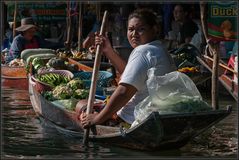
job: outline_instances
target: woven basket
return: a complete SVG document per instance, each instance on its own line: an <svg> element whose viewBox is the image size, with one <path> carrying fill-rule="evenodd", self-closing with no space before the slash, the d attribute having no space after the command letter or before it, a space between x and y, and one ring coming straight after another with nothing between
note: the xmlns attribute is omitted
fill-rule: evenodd
<svg viewBox="0 0 239 160"><path fill-rule="evenodd" d="M41 93L41 92L45 91L49 91L53 89L53 87L48 84L37 79L36 78L35 76L32 76L33 81L36 83L36 87L37 91ZM47 71L39 74L37 75L42 75L52 73L61 75L67 77L71 79L74 77L73 73L69 72L71 71L65 70L56 70L52 71Z"/></svg>
<svg viewBox="0 0 239 160"><path fill-rule="evenodd" d="M99 71L98 75L97 84L96 86L99 87L107 87L110 83L113 77L113 74L107 71ZM74 78L79 78L83 81L86 88L90 88L92 75L92 72L79 72L74 74Z"/></svg>

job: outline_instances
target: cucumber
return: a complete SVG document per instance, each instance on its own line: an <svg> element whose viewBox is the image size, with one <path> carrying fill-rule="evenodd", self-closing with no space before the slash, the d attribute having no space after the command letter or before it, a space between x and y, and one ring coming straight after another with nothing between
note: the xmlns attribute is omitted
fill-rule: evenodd
<svg viewBox="0 0 239 160"><path fill-rule="evenodd" d="M21 52L21 57L25 62L29 56L39 54L45 54L43 53L48 54L55 54L55 51L51 49L42 48L39 48L35 49L26 49Z"/></svg>
<svg viewBox="0 0 239 160"><path fill-rule="evenodd" d="M32 55L27 58L26 62L27 66L33 59L38 57L39 58L43 59L47 59L50 58L48 59L55 57L56 57L56 55L51 53L47 53L49 54L46 53L44 54L40 54Z"/></svg>

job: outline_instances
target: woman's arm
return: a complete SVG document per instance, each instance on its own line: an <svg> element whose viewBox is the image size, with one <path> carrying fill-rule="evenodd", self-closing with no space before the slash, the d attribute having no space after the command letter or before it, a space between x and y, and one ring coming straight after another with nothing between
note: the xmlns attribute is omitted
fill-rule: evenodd
<svg viewBox="0 0 239 160"><path fill-rule="evenodd" d="M106 56L110 61L119 73L122 74L124 70L126 65L126 61L121 58L115 49L111 49L113 50L112 53L104 53L105 56L106 54Z"/></svg>
<svg viewBox="0 0 239 160"><path fill-rule="evenodd" d="M122 74L125 68L126 64L126 63L113 48L111 45L111 44L108 37L107 38L107 33L106 36L100 35L97 33L96 32L95 43L97 45L101 45L101 50L104 54L110 61L114 66L119 73Z"/></svg>
<svg viewBox="0 0 239 160"><path fill-rule="evenodd" d="M82 47L83 45L83 48L87 49L93 45L95 45L95 39L94 41L95 37L94 39L94 33L92 32L91 31L83 42Z"/></svg>
<svg viewBox="0 0 239 160"><path fill-rule="evenodd" d="M21 53L24 48L24 46L25 40L22 38L18 36L16 37L15 37L12 43L10 48L10 52L9 52L11 57L14 59L15 58L20 58Z"/></svg>
<svg viewBox="0 0 239 160"><path fill-rule="evenodd" d="M84 128L88 127L91 125L97 124L101 124L105 122L107 120L111 118L114 113L115 113L125 105L133 96L136 93L137 89L131 85L122 83L124 84L120 84L110 98L110 99L108 103L102 111L98 114L92 114L86 115L85 113L81 114L81 122Z"/></svg>

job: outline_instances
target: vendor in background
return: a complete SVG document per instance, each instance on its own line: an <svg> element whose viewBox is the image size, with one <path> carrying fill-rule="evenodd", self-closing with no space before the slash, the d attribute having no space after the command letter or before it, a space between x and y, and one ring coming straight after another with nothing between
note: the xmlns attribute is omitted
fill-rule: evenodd
<svg viewBox="0 0 239 160"><path fill-rule="evenodd" d="M42 36L37 36L37 32L38 28L37 27L34 23L33 19L30 17L25 18L21 19L21 26L15 29L15 30L20 33L14 38L10 48L9 54L7 56L6 62L10 62L12 60L16 58L20 58L21 52L26 49L43 48L47 48L56 49L62 47L63 45L59 43L55 43L47 41L42 38Z"/></svg>
<svg viewBox="0 0 239 160"><path fill-rule="evenodd" d="M101 45L102 49L102 53L108 58L118 71L121 75L121 80L120 78L119 84L106 105L103 110L98 113L89 114L89 115L83 112L80 117L82 124L84 128L90 127L92 125L101 124L105 122L110 119L114 114L116 120L120 122L125 122L131 125L135 119L134 116L134 110L135 106L143 100L149 95L147 87L146 82L148 78L147 71L151 68L156 68L158 75L160 76L175 70L175 66L169 54L167 53L159 40L157 40L157 34L158 30L156 21L156 17L152 11L144 9L138 9L129 15L128 22L127 33L127 37L130 44L134 49L130 55L127 63L118 55L111 45L108 37L103 35L96 34L95 40L96 45Z"/></svg>
<svg viewBox="0 0 239 160"><path fill-rule="evenodd" d="M87 36L84 40L82 46L83 44L83 48L88 49L95 49L95 32L99 30L99 25L100 25L99 23L101 22L96 21L93 26L91 31L89 32Z"/></svg>
<svg viewBox="0 0 239 160"><path fill-rule="evenodd" d="M174 19L171 23L171 28L172 30L168 32L168 37L165 38L168 38L170 40L176 41L178 46L174 46L177 47L178 47L186 43L190 43L193 37L198 31L199 29L197 25L189 16L189 6L185 4L176 4L174 7L173 13L173 17Z"/></svg>

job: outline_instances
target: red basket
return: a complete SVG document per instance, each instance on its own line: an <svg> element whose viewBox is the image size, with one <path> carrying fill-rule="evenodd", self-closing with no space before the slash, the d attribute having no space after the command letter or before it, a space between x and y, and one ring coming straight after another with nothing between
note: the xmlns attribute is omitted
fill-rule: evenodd
<svg viewBox="0 0 239 160"><path fill-rule="evenodd" d="M35 86L37 91L41 93L44 91L50 91L55 87L53 87L48 84L41 81L35 78L37 77L33 76L32 75L32 79L36 84ZM37 75L42 75L50 73L58 74L69 78L72 79L74 77L73 73L69 72L71 71L65 70L56 70L52 71L47 71L39 74Z"/></svg>

